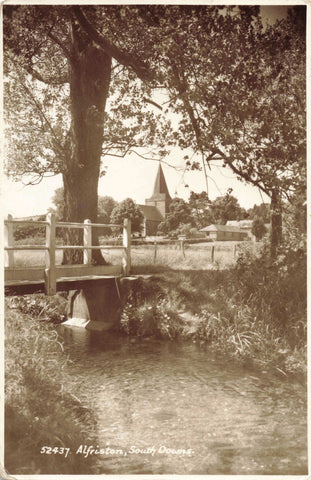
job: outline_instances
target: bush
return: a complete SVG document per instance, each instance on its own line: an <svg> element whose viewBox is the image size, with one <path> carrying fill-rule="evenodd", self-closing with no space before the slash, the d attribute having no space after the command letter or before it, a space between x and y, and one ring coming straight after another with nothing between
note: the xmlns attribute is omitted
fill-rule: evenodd
<svg viewBox="0 0 311 480"><path fill-rule="evenodd" d="M165 300L158 302L147 302L141 305L134 305L131 303L126 304L123 309L121 317L121 329L127 334L131 336L149 336L154 335L160 338L172 340L176 339L182 331L182 327L183 323L176 312L171 308L169 306Z"/></svg>
<svg viewBox="0 0 311 480"><path fill-rule="evenodd" d="M57 324L63 322L66 316L67 302L67 293L63 295L59 293L52 297L49 297L43 294L37 294L9 297L6 301L9 307L16 309L24 314L29 315L43 322L47 322Z"/></svg>
<svg viewBox="0 0 311 480"><path fill-rule="evenodd" d="M147 336L154 335L160 338L164 338L172 340L178 337L182 330L183 323L178 314L179 300L176 295L176 292L172 291L168 292L167 286L157 277L152 277L148 279L139 278L135 284L135 288L129 293L126 304L123 307L121 315L121 331L131 336Z"/></svg>
<svg viewBox="0 0 311 480"><path fill-rule="evenodd" d="M28 225L15 226L13 231L14 239L16 241L29 238L31 237L35 237L44 238L45 236L45 226L26 224ZM37 220L45 220L45 219L44 215Z"/></svg>

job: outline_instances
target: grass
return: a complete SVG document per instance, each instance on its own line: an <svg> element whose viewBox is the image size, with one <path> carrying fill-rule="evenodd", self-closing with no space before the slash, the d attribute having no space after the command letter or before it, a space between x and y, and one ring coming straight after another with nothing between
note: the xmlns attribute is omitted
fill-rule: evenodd
<svg viewBox="0 0 311 480"><path fill-rule="evenodd" d="M83 474L92 473L96 467L93 458L85 459L80 456L72 455L66 458L62 455L40 455L40 451L43 446L62 447L69 447L74 451L80 444L83 437L96 444L96 422L93 412L82 403L74 394L77 389L77 385L67 372L68 360L58 339L57 334L51 324L39 321L31 315L21 314L18 310L6 307L6 333L5 408L5 468L11 474Z"/></svg>
<svg viewBox="0 0 311 480"><path fill-rule="evenodd" d="M237 253L242 249L250 249L252 250L258 246L250 242L221 242L209 243L185 244L184 252L181 250L180 241L175 244L157 245L155 254L155 246L151 244L132 246L131 253L132 264L134 271L142 272L145 266L146 270L158 271L162 268L179 269L208 269L227 268L235 264ZM45 251L31 251L14 251L14 266L18 268L30 266L43 266L45 263ZM102 252L106 260L113 265L121 263L122 254L122 250L107 250L103 247ZM15 245L42 245L46 241L41 237L35 237L31 239L25 239L17 241ZM61 265L63 256L61 250L56 250L56 264ZM214 260L212 263L212 247L214 250Z"/></svg>

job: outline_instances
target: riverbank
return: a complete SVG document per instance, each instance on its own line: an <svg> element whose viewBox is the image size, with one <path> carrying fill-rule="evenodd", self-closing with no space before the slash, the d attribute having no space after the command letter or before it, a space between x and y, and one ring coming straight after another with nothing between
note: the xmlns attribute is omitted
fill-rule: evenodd
<svg viewBox="0 0 311 480"><path fill-rule="evenodd" d="M293 302L294 317L289 304L292 300L284 298L280 300L279 308L287 309L289 318L273 316L273 310L277 309L275 299L270 297L270 304L263 299L260 306L255 294L243 297L244 292L234 284L238 272L215 272L181 271L155 274L141 281L139 291L124 308L121 320L122 331L131 336L146 336L153 335L170 340L190 341L199 345L203 348L229 356L237 362L240 362L264 371L269 370L280 376L297 375L305 378L307 357L306 340L306 311L302 303Z"/></svg>
<svg viewBox="0 0 311 480"><path fill-rule="evenodd" d="M68 447L74 452L81 443L81 438L85 433L90 441L96 444L96 422L94 414L86 405L85 401L76 397L75 392L78 387L74 379L67 374L68 359L65 354L52 323L47 322L46 312L55 313L55 305L51 308L46 300L45 314L41 307L41 317L22 313L17 309L7 307L5 311L5 419L5 468L9 474L89 474L96 471L96 465L93 457L86 459L79 456L68 455ZM60 309L63 302L58 299ZM25 302L28 298L22 297Z"/></svg>

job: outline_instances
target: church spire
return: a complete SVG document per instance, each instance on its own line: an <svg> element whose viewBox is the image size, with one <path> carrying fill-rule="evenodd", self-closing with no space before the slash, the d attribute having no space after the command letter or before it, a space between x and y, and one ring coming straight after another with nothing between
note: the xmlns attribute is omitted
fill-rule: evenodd
<svg viewBox="0 0 311 480"><path fill-rule="evenodd" d="M157 174L154 185L153 193L151 197L145 201L145 205L153 206L157 208L161 214L164 219L169 211L169 207L172 200L166 182L162 168L161 163L159 163Z"/></svg>
<svg viewBox="0 0 311 480"><path fill-rule="evenodd" d="M171 199L166 182L162 168L161 161L159 164L157 175L155 180L153 192L152 197L156 197L160 194L164 194L166 195L168 200Z"/></svg>

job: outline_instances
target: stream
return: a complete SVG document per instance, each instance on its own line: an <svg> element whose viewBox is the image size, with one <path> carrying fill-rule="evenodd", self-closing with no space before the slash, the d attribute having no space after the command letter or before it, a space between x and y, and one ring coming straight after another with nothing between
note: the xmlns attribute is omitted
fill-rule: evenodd
<svg viewBox="0 0 311 480"><path fill-rule="evenodd" d="M152 339L132 339L75 328L59 327L65 350L72 362L69 368L70 374L81 382L81 391L77 393L84 403L93 408L97 415L99 444L95 447L102 451L96 456L100 463L101 474L143 474L262 475L307 475L307 402L305 385L286 377L282 378L237 365L230 359L217 356L191 343L175 343ZM81 444L88 446L87 438L81 437Z"/></svg>

